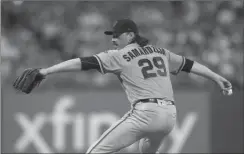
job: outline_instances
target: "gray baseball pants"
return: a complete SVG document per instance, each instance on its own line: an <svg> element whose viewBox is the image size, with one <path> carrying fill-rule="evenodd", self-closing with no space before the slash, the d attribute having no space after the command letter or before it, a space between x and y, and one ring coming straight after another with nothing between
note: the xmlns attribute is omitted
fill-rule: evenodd
<svg viewBox="0 0 244 154"><path fill-rule="evenodd" d="M156 153L160 145L163 140L172 130L176 122L176 109L175 105L169 105L153 103L147 102L149 103L138 103L126 114L117 122L111 126L108 130L104 132L98 140L87 150L87 154L98 153L108 154L117 152L124 148L129 146L139 140L139 149L141 153Z"/></svg>

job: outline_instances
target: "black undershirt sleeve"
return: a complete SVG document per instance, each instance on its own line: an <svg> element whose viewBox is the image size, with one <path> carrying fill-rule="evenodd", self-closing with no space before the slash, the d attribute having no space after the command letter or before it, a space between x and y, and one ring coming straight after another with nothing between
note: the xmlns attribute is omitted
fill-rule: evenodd
<svg viewBox="0 0 244 154"><path fill-rule="evenodd" d="M88 57L80 57L81 63L81 70L85 70L84 71L88 70L95 69L99 71L101 71L101 69L98 61L96 57L92 56Z"/></svg>
<svg viewBox="0 0 244 154"><path fill-rule="evenodd" d="M185 65L183 67L181 71L186 71L184 72L190 73L191 70L194 63L195 62L189 59L185 58L186 62L185 60Z"/></svg>

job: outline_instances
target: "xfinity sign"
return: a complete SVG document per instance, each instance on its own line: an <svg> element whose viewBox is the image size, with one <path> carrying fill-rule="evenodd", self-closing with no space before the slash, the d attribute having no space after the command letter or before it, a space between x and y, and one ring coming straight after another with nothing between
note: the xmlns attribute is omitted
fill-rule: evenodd
<svg viewBox="0 0 244 154"><path fill-rule="evenodd" d="M68 111L75 105L75 101L74 97L70 96L62 96L56 103L51 114L42 112L36 113L35 117L30 117L24 113L16 113L15 119L22 131L14 146L15 152L25 152L29 146L33 146L38 153L47 153L66 152L67 139L66 138L67 128L68 124L72 126L72 146L73 152L82 152L86 151L89 146L99 138L102 133L101 128L105 126L109 126L116 122L121 117L116 114L111 112L96 112L85 114L81 112L76 113ZM179 153L184 145L186 141L190 136L193 129L198 119L198 115L194 112L191 112L186 115L179 126L178 122L174 129L169 136L167 140L171 140L171 144L166 147L167 144L163 144L160 152ZM41 132L42 129L48 125L52 127L52 143L48 144ZM136 148L137 144L135 144L126 149L127 152L133 152ZM85 132L89 132L86 135Z"/></svg>

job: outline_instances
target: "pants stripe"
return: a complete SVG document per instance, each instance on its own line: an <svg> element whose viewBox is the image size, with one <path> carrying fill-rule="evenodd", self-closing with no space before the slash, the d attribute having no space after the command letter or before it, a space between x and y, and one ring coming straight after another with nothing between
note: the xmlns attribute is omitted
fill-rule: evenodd
<svg viewBox="0 0 244 154"><path fill-rule="evenodd" d="M93 149L98 145L100 144L98 143L101 143L103 139L106 139L104 138L110 134L108 133L110 133L123 122L131 115L129 113L128 115L117 122L113 125L106 131L105 131L101 137L93 144L92 144L88 150L87 150L86 154L90 154Z"/></svg>

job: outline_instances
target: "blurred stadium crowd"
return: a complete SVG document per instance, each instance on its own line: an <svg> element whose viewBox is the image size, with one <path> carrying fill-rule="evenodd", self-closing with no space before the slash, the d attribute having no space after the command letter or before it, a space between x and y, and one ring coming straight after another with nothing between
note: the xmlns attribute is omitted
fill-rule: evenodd
<svg viewBox="0 0 244 154"><path fill-rule="evenodd" d="M244 50L243 31L244 19L243 0L225 1L189 1L139 2L93 2L71 1L5 1L1 2L1 67L2 83L5 85L10 85L17 74L30 67L47 67L62 61L79 56L89 56L106 50L111 48L111 43L110 38L104 35L104 30L110 29L115 20L121 18L131 18L138 24L141 34L150 39L151 44L166 48L178 54L184 55L206 65L215 71L223 75L230 80L236 86L243 87L243 54ZM101 75L97 72L89 71L91 72L71 73L65 73L52 76L42 88L48 88L77 87L86 88L90 86L101 87L110 87L117 86L117 79L111 75ZM182 77L172 79L175 86L181 86L186 84L201 87L205 84L206 80L196 76L183 74Z"/></svg>

